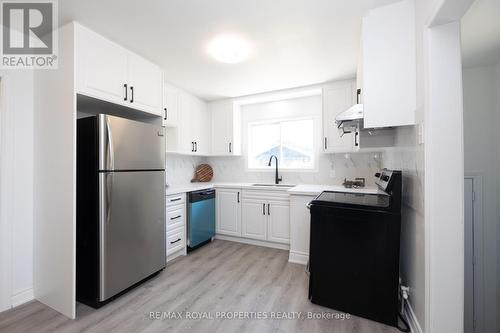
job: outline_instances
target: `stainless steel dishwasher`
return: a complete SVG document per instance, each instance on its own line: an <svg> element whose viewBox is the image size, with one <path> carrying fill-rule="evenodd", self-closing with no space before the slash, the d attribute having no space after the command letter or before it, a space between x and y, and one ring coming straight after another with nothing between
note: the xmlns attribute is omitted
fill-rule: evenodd
<svg viewBox="0 0 500 333"><path fill-rule="evenodd" d="M188 195L188 227L187 225L188 234L187 241L188 251L195 249L211 241L215 234L215 190L210 189L208 190L203 190L191 192Z"/></svg>

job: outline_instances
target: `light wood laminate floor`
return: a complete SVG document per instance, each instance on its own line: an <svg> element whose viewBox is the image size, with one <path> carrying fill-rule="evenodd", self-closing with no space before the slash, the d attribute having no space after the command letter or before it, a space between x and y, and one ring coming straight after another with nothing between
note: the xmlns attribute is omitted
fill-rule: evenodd
<svg viewBox="0 0 500 333"><path fill-rule="evenodd" d="M308 299L308 277L302 265L288 263L288 252L286 251L217 240L186 256L176 259L161 273L156 277L98 310L77 304L77 320L70 320L48 307L36 301L31 302L0 314L0 332L232 332L309 332L368 333L399 332L394 328L353 316L349 320L329 319L306 319L308 312L317 314L326 313L335 314L336 311L312 304ZM288 312L301 312L303 317L299 319L216 319L217 313L241 311L249 316L261 312L263 316ZM160 316L166 316L171 312L180 312L183 319L152 319L149 312L159 312ZM188 312L193 316L199 314L213 317L206 319L187 319Z"/></svg>

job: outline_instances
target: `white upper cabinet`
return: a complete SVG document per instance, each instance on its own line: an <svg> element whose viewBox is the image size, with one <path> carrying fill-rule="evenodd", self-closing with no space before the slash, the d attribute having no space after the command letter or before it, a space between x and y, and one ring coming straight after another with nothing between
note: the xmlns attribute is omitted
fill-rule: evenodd
<svg viewBox="0 0 500 333"><path fill-rule="evenodd" d="M76 82L76 91L81 94L142 111L159 116L163 116L162 103L162 71L160 67L90 30L77 24L75 30Z"/></svg>
<svg viewBox="0 0 500 333"><path fill-rule="evenodd" d="M415 124L416 96L416 56L415 33L415 12L413 0L406 0L372 10L363 20L362 29L362 77L364 113L364 128L370 128L400 126L411 125Z"/></svg>
<svg viewBox="0 0 500 333"><path fill-rule="evenodd" d="M183 92L179 96L178 104L179 108L179 124L178 128L179 132L179 143L177 149L173 149L178 151L178 153L191 154L195 153L195 138L193 122L195 119L194 105L193 100L194 98L187 94Z"/></svg>
<svg viewBox="0 0 500 333"><path fill-rule="evenodd" d="M130 106L153 114L162 115L162 93L163 77L161 68L147 60L130 52L128 54L128 81L130 92Z"/></svg>
<svg viewBox="0 0 500 333"><path fill-rule="evenodd" d="M124 48L81 26L76 25L75 28L77 64L76 62L76 69L77 91L88 96L119 104L123 103L129 88L125 85L127 81L127 52Z"/></svg>
<svg viewBox="0 0 500 333"><path fill-rule="evenodd" d="M193 138L195 143L195 154L204 155L209 155L211 150L210 143L210 116L207 104L203 101L197 98L194 98L193 103L193 114L194 118L192 120L193 134L194 134Z"/></svg>
<svg viewBox="0 0 500 333"><path fill-rule="evenodd" d="M358 134L353 132L351 133L347 133L342 136L335 122L335 119L338 114L346 110L353 105L356 101L355 97L356 83L354 80L342 81L329 84L323 87L323 134L323 152L334 153L351 152L359 150Z"/></svg>
<svg viewBox="0 0 500 333"><path fill-rule="evenodd" d="M213 102L209 105L212 118L212 155L222 156L239 155L241 154L240 134L240 112L239 108L235 108L233 100L224 100L222 101Z"/></svg>
<svg viewBox="0 0 500 333"><path fill-rule="evenodd" d="M164 83L163 101L165 117L165 125L168 127L177 126L179 123L179 107L180 91L175 87L167 83Z"/></svg>
<svg viewBox="0 0 500 333"><path fill-rule="evenodd" d="M170 88L170 94L166 97L170 96L172 106L167 106L167 151L183 154L192 155L210 155L210 114L206 103L198 98L183 91L177 90Z"/></svg>

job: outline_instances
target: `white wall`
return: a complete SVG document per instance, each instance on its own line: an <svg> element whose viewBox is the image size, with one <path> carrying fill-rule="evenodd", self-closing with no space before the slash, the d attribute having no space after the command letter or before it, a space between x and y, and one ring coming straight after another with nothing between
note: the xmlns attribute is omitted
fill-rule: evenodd
<svg viewBox="0 0 500 333"><path fill-rule="evenodd" d="M2 160L2 172L10 170L9 179L2 179L2 195L6 196L8 206L2 208L2 217L7 217L6 223L10 224L11 240L10 249L11 257L10 280L10 305L15 306L33 299L33 150L33 72L20 70L16 71L11 71L0 71L5 96L1 96L4 108L1 112L5 112L10 120L2 130L6 131L2 134L7 148ZM0 250L4 249L0 245Z"/></svg>
<svg viewBox="0 0 500 333"><path fill-rule="evenodd" d="M248 123L278 119L289 119L305 117L313 118L315 122L314 136L315 148L315 170L293 171L280 170L280 175L283 179L283 183L296 184L341 184L345 178L365 177L369 185L373 185L373 175L380 167L380 154L377 155L379 160L374 159L374 153L355 153L346 158L344 154L325 154L321 153L322 131L322 100L320 95L297 98L281 101L246 105L241 107L242 157L211 157L207 159L214 169L214 181L221 182L274 182L274 164L265 171L249 170L247 165L248 143Z"/></svg>
<svg viewBox="0 0 500 333"><path fill-rule="evenodd" d="M496 81L494 66L483 66L485 67L466 68L463 72L464 98L464 163L466 175L481 175L483 179L483 214L484 238L483 243L484 265L485 307L485 326L488 332L496 332L497 302L497 277L498 243L497 228L499 217L497 210L499 196L497 185L500 181L499 156L500 137L497 132L500 115L500 111L497 96L500 92L500 86Z"/></svg>
<svg viewBox="0 0 500 333"><path fill-rule="evenodd" d="M400 266L400 273L403 284L410 287L410 293L409 304L421 329L424 330L426 325L426 304L427 300L426 293L425 228L424 181L425 183L424 160L425 145L417 140L419 128L424 121L424 113L426 105L425 53L427 47L424 36L425 27L441 0L426 0L424 1L415 1L416 11L416 30L417 94L417 109L415 110L416 126L410 126L397 129L395 150L387 152L384 156L383 166L392 169L402 170L403 178L403 191L401 237Z"/></svg>
<svg viewBox="0 0 500 333"><path fill-rule="evenodd" d="M409 126L397 129L395 149L387 152L384 156L383 166L390 169L401 170L403 178L402 222L401 227L400 272L403 285L410 286L410 303L419 323L423 327L425 320L425 250L424 197L423 147L417 144L417 126Z"/></svg>
<svg viewBox="0 0 500 333"><path fill-rule="evenodd" d="M431 62L435 60L436 53L431 55L430 27L458 20L470 1L438 0L415 0L416 16L417 105L415 112L417 126L397 129L396 149L384 156L384 166L403 170L403 194L400 273L404 283L410 287L410 306L419 327L413 328L428 332L436 331L437 323L450 327L459 327L461 320L454 309L461 304L448 305L449 311L444 311L451 296L460 299L459 291L447 297L439 297L447 288L440 288L436 285L447 278L454 282L453 288L460 283L461 276L448 276L444 265L438 269L431 269L430 258L444 259L445 255L439 248L438 242L442 242L444 250L457 241L460 230L449 230L448 238L442 236L441 230L433 234L436 247L431 249L431 229L440 227L431 224L435 212L428 209L432 203L437 210L440 204L437 198L426 197L427 189L425 184L430 182L429 173L435 175L440 166L434 161L426 161L430 148L439 147L439 140L435 139L437 128L446 127L446 122L437 124L429 116L436 101L433 94L439 94L433 81L436 68L431 68ZM460 96L450 91L441 90L441 96L452 103L445 105L456 111L457 116L461 118L460 109ZM451 71L442 75L454 80L458 71ZM461 130L460 126L448 132L456 137ZM460 205L444 206L447 209L460 209ZM425 142L418 137L426 138L433 137L433 142ZM458 219L453 228L464 228ZM460 149L460 142L455 142L454 153ZM439 313L454 313L451 317L436 315ZM444 114L450 110L443 108L440 112ZM446 129L441 129L441 135L445 135ZM430 184L439 187L439 181ZM460 186L460 178L454 182ZM452 81L455 90L457 81ZM457 247L454 252L459 251L461 247Z"/></svg>

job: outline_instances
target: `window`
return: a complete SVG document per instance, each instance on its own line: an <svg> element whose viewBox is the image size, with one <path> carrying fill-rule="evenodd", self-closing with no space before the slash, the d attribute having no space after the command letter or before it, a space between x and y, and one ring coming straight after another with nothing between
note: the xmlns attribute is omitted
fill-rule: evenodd
<svg viewBox="0 0 500 333"><path fill-rule="evenodd" d="M314 123L313 119L298 119L294 120L287 120L262 123L253 123L249 124L248 146L248 169L267 169L270 156L275 155L279 158L279 165L281 169L314 169L314 163L313 135Z"/></svg>

